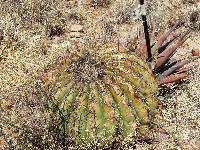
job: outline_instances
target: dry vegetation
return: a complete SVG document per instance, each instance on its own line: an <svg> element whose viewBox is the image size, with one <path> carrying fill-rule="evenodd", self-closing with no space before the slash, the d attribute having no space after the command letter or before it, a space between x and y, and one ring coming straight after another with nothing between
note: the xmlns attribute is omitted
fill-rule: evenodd
<svg viewBox="0 0 200 150"><path fill-rule="evenodd" d="M119 40L120 44L127 46L137 44L137 31L141 26L141 22L134 14L137 4L136 0L84 0L80 1L76 0L2 0L0 3L0 72L0 149L67 149L70 145L65 140L58 136L57 131L53 130L48 132L46 127L47 121L44 117L48 115L47 106L47 102L41 99L40 82L39 77L49 66L62 57L65 57L67 50L72 50L75 48L82 47L93 42L97 42L102 43L110 40L115 41ZM193 67L192 76L186 80L187 84L177 85L175 94L166 94L160 98L162 103L161 115L156 124L158 128L152 141L132 140L122 146L125 150L128 144L130 149L158 149L196 150L200 149L200 96L199 92L200 86L200 71L199 64L199 60L189 65ZM200 49L200 2L197 0L169 0L161 1L153 0L148 2L147 9L151 30L153 30L153 23L158 31L174 23L174 19L181 18L182 22L182 30L192 29L191 37L186 42L180 49L176 57L188 57L193 49Z"/></svg>

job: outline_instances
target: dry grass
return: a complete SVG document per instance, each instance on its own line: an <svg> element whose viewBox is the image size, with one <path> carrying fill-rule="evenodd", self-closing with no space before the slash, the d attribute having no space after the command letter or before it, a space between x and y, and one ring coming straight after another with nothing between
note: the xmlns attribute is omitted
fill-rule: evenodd
<svg viewBox="0 0 200 150"><path fill-rule="evenodd" d="M46 101L41 100L40 95L40 82L38 77L46 69L58 59L66 55L66 51L86 45L90 42L96 41L102 43L110 40L115 41L119 40L122 45L136 44L137 31L141 24L140 20L131 16L132 11L137 7L136 0L115 0L105 1L101 0L93 1L85 0L81 1L75 0L12 0L0 1L0 13L1 17L0 24L0 102L0 149L64 149L65 145L69 146L60 139L54 139L56 132L47 133L45 116L48 114ZM200 124L199 119L200 95L198 91L200 88L200 69L199 60L189 65L193 66L192 76L188 79L189 83L185 85L181 85L170 98L165 97L162 101L164 106L161 110L162 115L157 122L159 131L154 134L155 141L148 143L141 143L133 144L135 140L128 143L133 143L132 148L141 149L185 149L196 150L200 149ZM152 0L148 5L149 18L154 21L157 29L164 29L169 19L173 23L173 18L181 17L185 18L183 31L192 26L192 32L191 37L180 49L176 57L187 57L192 49L200 49L200 38L199 33L200 19L193 16L200 11L200 3L196 0L173 0L160 1ZM81 31L71 31L74 25L81 25Z"/></svg>

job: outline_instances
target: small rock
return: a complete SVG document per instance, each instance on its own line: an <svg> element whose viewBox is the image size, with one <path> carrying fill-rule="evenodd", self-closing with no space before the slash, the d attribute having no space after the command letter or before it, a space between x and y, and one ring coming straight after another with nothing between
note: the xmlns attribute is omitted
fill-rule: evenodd
<svg viewBox="0 0 200 150"><path fill-rule="evenodd" d="M75 24L71 26L70 31L73 32L83 32L83 26L81 25Z"/></svg>
<svg viewBox="0 0 200 150"><path fill-rule="evenodd" d="M0 104L1 108L5 111L8 110L12 108L11 102L8 100L4 99L0 101L2 102Z"/></svg>
<svg viewBox="0 0 200 150"><path fill-rule="evenodd" d="M71 38L80 38L82 34L79 32L71 32L70 35Z"/></svg>
<svg viewBox="0 0 200 150"><path fill-rule="evenodd" d="M200 50L198 49L193 49L192 51L192 55L195 56L200 56Z"/></svg>
<svg viewBox="0 0 200 150"><path fill-rule="evenodd" d="M2 149L3 150L5 145L5 141L4 141L3 137L0 137L0 149Z"/></svg>

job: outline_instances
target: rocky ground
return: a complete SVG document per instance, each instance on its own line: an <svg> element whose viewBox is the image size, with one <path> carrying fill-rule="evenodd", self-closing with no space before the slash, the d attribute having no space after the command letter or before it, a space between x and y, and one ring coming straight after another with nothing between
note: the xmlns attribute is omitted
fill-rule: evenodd
<svg viewBox="0 0 200 150"><path fill-rule="evenodd" d="M41 150L45 144L56 145L51 136L46 137L44 125L45 123L44 117L46 112L44 108L44 103L39 98L39 77L45 69L46 69L57 60L66 56L67 51L82 47L86 47L92 43L103 43L111 40L119 43L124 46L137 45L138 30L142 27L141 21L137 16L137 9L138 3L134 0L66 0L18 0L16 1L10 0L0 2L0 89L0 149L32 149L33 142ZM160 109L161 115L157 122L158 126L161 131L155 133L155 141L148 143L136 143L136 147L131 147L138 149L145 149L196 150L200 149L200 64L200 59L189 64L188 67L192 67L191 74L183 83L170 88L175 89L174 94L167 94L163 97L159 97L164 106ZM171 26L177 18L182 19L182 26L179 31L184 32L190 28L192 30L190 38L179 49L175 57L180 58L185 58L190 56L192 50L200 50L200 2L197 0L171 0L159 1L153 0L147 3L147 12L151 31L155 27L157 32ZM56 149L62 149L59 145Z"/></svg>

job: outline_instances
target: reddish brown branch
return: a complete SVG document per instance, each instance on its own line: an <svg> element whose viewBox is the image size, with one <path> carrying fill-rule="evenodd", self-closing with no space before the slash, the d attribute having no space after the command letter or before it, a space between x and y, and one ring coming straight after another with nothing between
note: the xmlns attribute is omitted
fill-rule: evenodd
<svg viewBox="0 0 200 150"><path fill-rule="evenodd" d="M188 75L188 71L182 71L176 74L165 77L157 80L158 85L167 84L168 83L172 83L178 81L187 77Z"/></svg>

